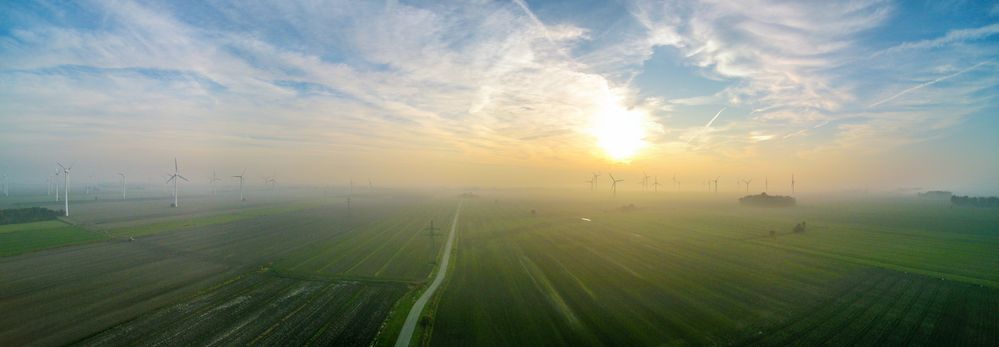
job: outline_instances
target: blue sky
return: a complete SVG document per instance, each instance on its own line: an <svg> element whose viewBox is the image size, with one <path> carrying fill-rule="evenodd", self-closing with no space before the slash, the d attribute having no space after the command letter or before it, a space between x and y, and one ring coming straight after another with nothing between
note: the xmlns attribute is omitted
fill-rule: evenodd
<svg viewBox="0 0 999 347"><path fill-rule="evenodd" d="M295 181L314 182L419 167L408 175L384 174L385 180L406 183L432 181L489 184L555 183L574 173L598 170L680 172L692 177L777 175L796 170L827 189L850 189L862 185L997 190L999 115L999 5L986 1L703 1L342 1L172 1L10 1L0 4L0 155L6 171L24 180L68 157L88 164L95 175L109 175L120 168L152 174L179 155L196 170L250 168L270 172L282 167Z"/></svg>

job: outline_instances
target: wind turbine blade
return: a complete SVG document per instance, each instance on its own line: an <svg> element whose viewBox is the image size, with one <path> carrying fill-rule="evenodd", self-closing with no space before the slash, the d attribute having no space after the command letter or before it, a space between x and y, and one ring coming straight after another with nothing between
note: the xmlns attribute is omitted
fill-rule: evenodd
<svg viewBox="0 0 999 347"><path fill-rule="evenodd" d="M178 166L177 160L175 157L175 172L179 171Z"/></svg>
<svg viewBox="0 0 999 347"><path fill-rule="evenodd" d="M168 183L174 180L176 176L174 176L176 175L172 176L166 180L166 183Z"/></svg>
<svg viewBox="0 0 999 347"><path fill-rule="evenodd" d="M184 180L189 182L189 180L184 177L180 175L176 175L176 177L178 177Z"/></svg>
<svg viewBox="0 0 999 347"><path fill-rule="evenodd" d="M66 170L66 169L62 164L57 162L57 165L64 170Z"/></svg>
<svg viewBox="0 0 999 347"><path fill-rule="evenodd" d="M241 176L245 175L246 169L245 167L244 170L242 172L240 176Z"/></svg>

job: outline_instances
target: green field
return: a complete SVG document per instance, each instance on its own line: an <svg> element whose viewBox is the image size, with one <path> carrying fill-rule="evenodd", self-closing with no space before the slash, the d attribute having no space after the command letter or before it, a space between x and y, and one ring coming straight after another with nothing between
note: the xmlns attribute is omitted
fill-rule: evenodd
<svg viewBox="0 0 999 347"><path fill-rule="evenodd" d="M954 208L908 200L813 204L788 209L744 208L723 200L633 196L619 197L618 202L552 198L485 200L466 203L453 278L440 296L431 334L430 345L718 345L741 344L783 345L850 344L856 341L928 345L942 341L995 342L999 317L999 213ZM809 223L806 233L791 234L791 227L800 220ZM977 318L974 323L963 323L965 313ZM778 237L768 237L769 230L776 230ZM635 209L618 208L634 202Z"/></svg>
<svg viewBox="0 0 999 347"><path fill-rule="evenodd" d="M46 221L18 224L13 224L0 226L0 256L9 256L49 248L97 241L107 239L106 235L84 231L79 228L60 221Z"/></svg>
<svg viewBox="0 0 999 347"><path fill-rule="evenodd" d="M929 345L995 345L999 335L999 214L985 209L952 208L938 202L909 199L807 201L795 208L743 208L730 197L625 193L618 196L494 193L464 200L448 275L423 313L412 345ZM207 208L182 211L162 207L159 200L142 201L130 212L119 202L93 202L74 219L81 227L55 221L2 226L0 236L5 257L0 257L0 311L16 313L0 316L0 341L4 345L202 345L221 344L310 345L393 345L408 311L435 269L458 201L457 195L396 194L354 196L350 212L342 201L305 198L246 205L205 199L191 204ZM807 220L806 232L792 233L793 225ZM426 229L432 219L439 231L432 239Z"/></svg>

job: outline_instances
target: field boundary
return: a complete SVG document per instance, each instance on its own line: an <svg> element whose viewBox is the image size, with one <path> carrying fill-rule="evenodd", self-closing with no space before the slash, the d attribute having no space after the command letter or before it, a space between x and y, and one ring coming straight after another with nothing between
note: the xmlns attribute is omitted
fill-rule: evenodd
<svg viewBox="0 0 999 347"><path fill-rule="evenodd" d="M441 257L441 262L438 267L432 282L420 296L414 304L405 321L395 344L396 347L402 347L409 346L419 318L424 308L443 281L446 275L450 262L451 254L456 233L456 229L463 201L459 199L459 203L456 209L448 239Z"/></svg>

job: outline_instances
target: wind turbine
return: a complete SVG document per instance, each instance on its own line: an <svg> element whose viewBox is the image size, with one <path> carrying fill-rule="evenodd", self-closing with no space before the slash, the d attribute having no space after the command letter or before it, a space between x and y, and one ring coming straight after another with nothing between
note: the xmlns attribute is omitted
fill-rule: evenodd
<svg viewBox="0 0 999 347"><path fill-rule="evenodd" d="M216 174L216 172L213 168L212 176L210 178L210 183L212 191L212 195L216 195L216 188L215 183L220 181L222 180L218 178Z"/></svg>
<svg viewBox="0 0 999 347"><path fill-rule="evenodd" d="M264 177L264 183L266 184L270 184L271 186L271 190L273 190L276 188L276 184L277 182L274 176L270 176L268 177Z"/></svg>
<svg viewBox="0 0 999 347"><path fill-rule="evenodd" d="M593 187L594 191L596 189L598 189L598 184L599 180L597 179L602 175L598 172L592 174Z"/></svg>
<svg viewBox="0 0 999 347"><path fill-rule="evenodd" d="M368 179L369 183L369 189L373 189L373 184L371 179L370 178Z"/></svg>
<svg viewBox="0 0 999 347"><path fill-rule="evenodd" d="M124 173L120 172L117 174L120 175L121 179L122 195L122 200L126 200L126 177Z"/></svg>
<svg viewBox="0 0 999 347"><path fill-rule="evenodd" d="M611 185L613 197L614 196L616 196L616 185L618 182L622 182L625 180L621 179L617 179L611 174L609 174L609 178L610 176L612 187Z"/></svg>
<svg viewBox="0 0 999 347"><path fill-rule="evenodd" d="M718 189L718 181L720 177L716 176L715 180L713 181L714 183L714 191L717 195Z"/></svg>
<svg viewBox="0 0 999 347"><path fill-rule="evenodd" d="M240 200L241 202L245 200L243 192L243 186L245 174L246 169L244 167L244 169L240 175L231 176L234 178L239 178L239 182Z"/></svg>
<svg viewBox="0 0 999 347"><path fill-rule="evenodd" d="M672 181L676 190L678 191L679 189L679 181L677 181L675 173L672 178Z"/></svg>
<svg viewBox="0 0 999 347"><path fill-rule="evenodd" d="M8 188L8 176L5 172L3 175L3 190L5 197L9 197Z"/></svg>
<svg viewBox="0 0 999 347"><path fill-rule="evenodd" d="M591 179L583 182L589 183L590 189L592 192L594 189L594 179L591 178Z"/></svg>
<svg viewBox="0 0 999 347"><path fill-rule="evenodd" d="M765 183L764 192L765 194L768 190L768 177L765 177Z"/></svg>
<svg viewBox="0 0 999 347"><path fill-rule="evenodd" d="M57 162L61 169L64 177L64 186L65 190L64 194L65 208L65 216L69 217L69 203L68 205L69 197L68 199L69 193L69 184L68 177L73 166L72 164L68 169Z"/></svg>
<svg viewBox="0 0 999 347"><path fill-rule="evenodd" d="M57 181L59 174L60 176L60 171L57 170L53 177L55 177L54 181L55 199L56 202L60 201L60 194L58 180Z"/></svg>
<svg viewBox="0 0 999 347"><path fill-rule="evenodd" d="M643 179L642 181L643 191L647 190L649 183L649 178L650 178L644 170L643 173Z"/></svg>
<svg viewBox="0 0 999 347"><path fill-rule="evenodd" d="M179 207L178 194L178 182L177 178L179 178L189 182L190 181L181 175L180 175L176 157L175 159L175 170L174 172L167 181L167 183L173 181L174 188L173 186L174 203L172 207Z"/></svg>
<svg viewBox="0 0 999 347"><path fill-rule="evenodd" d="M746 185L746 191L748 194L749 190L749 185L752 181L752 179L748 179L750 180L742 180L742 183Z"/></svg>
<svg viewBox="0 0 999 347"><path fill-rule="evenodd" d="M791 176L791 183L792 195L794 195L795 191L795 178L793 173Z"/></svg>
<svg viewBox="0 0 999 347"><path fill-rule="evenodd" d="M654 179L653 187L655 192L658 192L658 186L660 186L659 182L658 184L658 180L657 175Z"/></svg>

